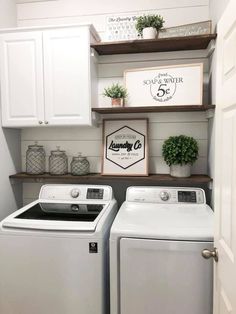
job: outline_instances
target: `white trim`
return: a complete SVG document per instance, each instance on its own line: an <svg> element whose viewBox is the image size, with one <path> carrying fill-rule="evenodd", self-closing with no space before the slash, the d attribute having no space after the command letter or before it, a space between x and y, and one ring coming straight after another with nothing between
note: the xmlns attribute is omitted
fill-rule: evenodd
<svg viewBox="0 0 236 314"><path fill-rule="evenodd" d="M25 31L23 32L30 31L37 31L42 30L42 31L50 29L70 28L79 27L88 27L93 36L95 37L96 41L101 41L101 39L95 28L93 24L84 23L80 23L78 24L64 24L58 25L40 26L41 27L36 26L30 27L26 27L10 28L0 29L0 34L9 33L20 32Z"/></svg>

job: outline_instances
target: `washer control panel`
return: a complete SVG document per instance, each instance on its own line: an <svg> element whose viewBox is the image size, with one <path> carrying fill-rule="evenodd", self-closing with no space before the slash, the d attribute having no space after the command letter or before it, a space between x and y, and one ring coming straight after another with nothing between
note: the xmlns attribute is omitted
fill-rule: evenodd
<svg viewBox="0 0 236 314"><path fill-rule="evenodd" d="M126 201L134 202L157 203L177 204L180 203L185 204L183 203L194 204L206 204L205 193L203 189L197 188L185 188L179 187L181 188L171 187L129 187L127 191Z"/></svg>
<svg viewBox="0 0 236 314"><path fill-rule="evenodd" d="M113 192L111 186L99 185L70 185L68 184L64 185L59 185L49 184L42 186L40 192L39 199L45 200L68 201L86 201L90 200L99 201L110 201L113 197Z"/></svg>

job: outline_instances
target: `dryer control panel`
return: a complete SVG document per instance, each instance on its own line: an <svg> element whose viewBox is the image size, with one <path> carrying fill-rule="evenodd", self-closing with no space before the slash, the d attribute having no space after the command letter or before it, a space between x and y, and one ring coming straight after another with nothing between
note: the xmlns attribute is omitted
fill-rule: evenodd
<svg viewBox="0 0 236 314"><path fill-rule="evenodd" d="M157 203L165 203L176 204L181 203L181 204L185 203L192 204L206 204L205 193L203 189L197 188L185 188L179 187L181 188L171 187L129 187L127 191L126 201L133 202Z"/></svg>

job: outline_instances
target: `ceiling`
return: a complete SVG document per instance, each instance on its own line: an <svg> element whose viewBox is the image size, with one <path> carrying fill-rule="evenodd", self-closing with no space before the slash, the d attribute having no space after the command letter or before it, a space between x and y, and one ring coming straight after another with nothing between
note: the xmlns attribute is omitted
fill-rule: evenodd
<svg viewBox="0 0 236 314"><path fill-rule="evenodd" d="M40 2L53 1L58 1L56 0L16 0L16 2L17 4L26 3Z"/></svg>

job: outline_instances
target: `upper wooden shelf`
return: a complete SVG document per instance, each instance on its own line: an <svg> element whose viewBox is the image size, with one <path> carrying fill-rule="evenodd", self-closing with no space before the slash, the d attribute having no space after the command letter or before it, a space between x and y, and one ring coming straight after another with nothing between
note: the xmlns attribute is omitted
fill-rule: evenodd
<svg viewBox="0 0 236 314"><path fill-rule="evenodd" d="M200 35L180 37L165 38L146 40L141 39L137 40L124 41L110 42L99 42L90 46L95 49L99 55L107 55L122 54L139 53L162 52L172 51L193 50L197 50L206 49L211 40L216 39L217 34L212 34L208 35Z"/></svg>
<svg viewBox="0 0 236 314"><path fill-rule="evenodd" d="M135 107L116 107L92 108L92 111L95 112L102 114L111 114L132 113L138 113L157 112L181 112L202 111L206 111L210 109L215 109L215 105L200 105L202 106L197 105L193 105L191 106L155 106Z"/></svg>
<svg viewBox="0 0 236 314"><path fill-rule="evenodd" d="M188 178L178 178L172 177L168 174L151 174L148 176L139 177L141 176L105 176L98 173L95 173L83 176L74 176L70 174L60 176L54 176L47 173L40 175L30 175L26 173L22 172L10 176L10 179L16 179L23 182L31 182L68 183L91 183L89 184L97 183L101 183L112 181L113 183L116 181L133 181L135 185L139 183L146 184L152 184L156 185L160 184L173 185L178 184L179 186L184 185L206 184L212 181L210 177L206 175L193 175Z"/></svg>

